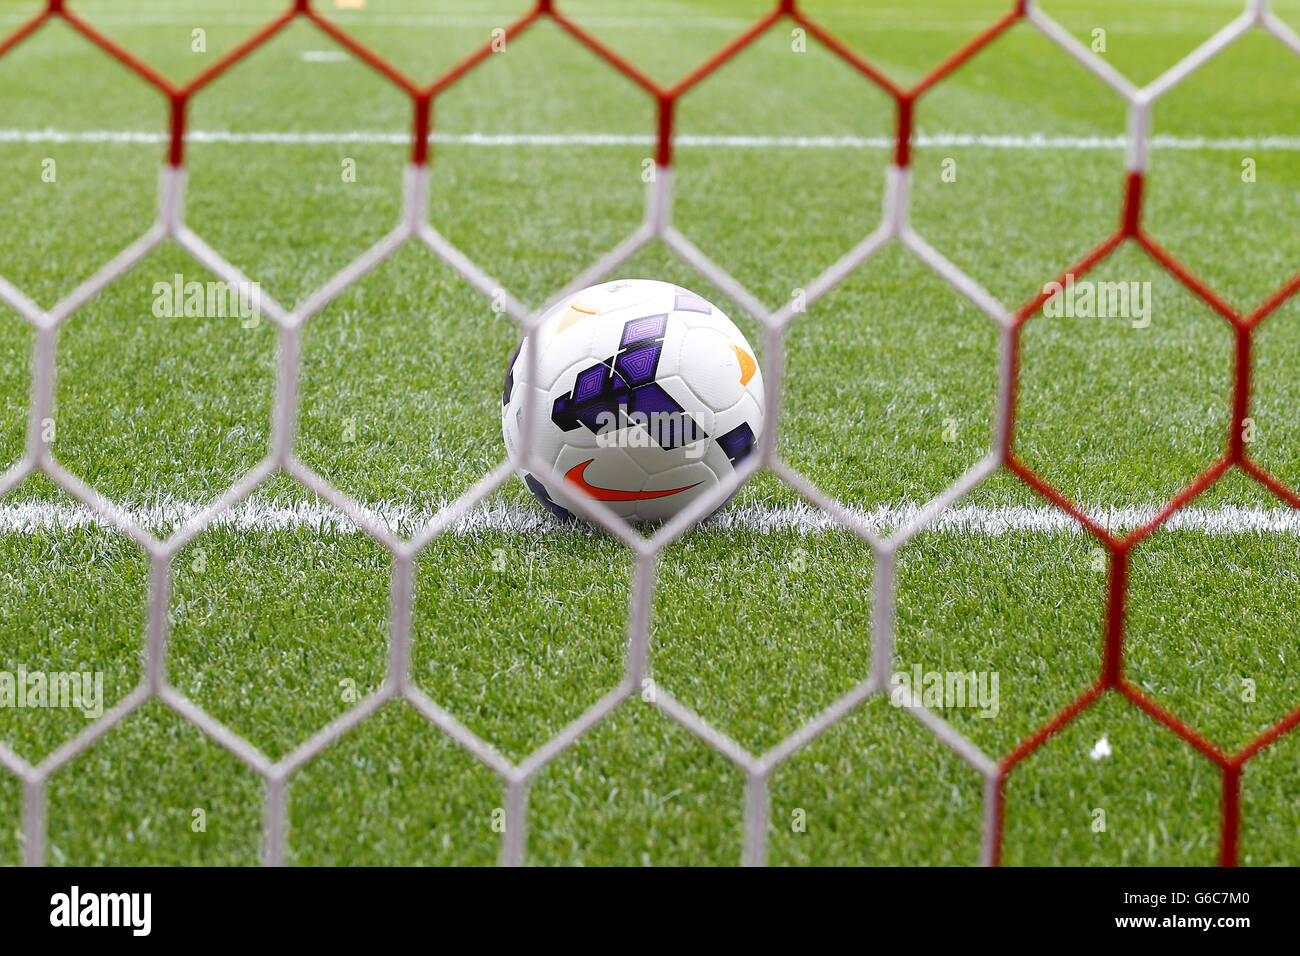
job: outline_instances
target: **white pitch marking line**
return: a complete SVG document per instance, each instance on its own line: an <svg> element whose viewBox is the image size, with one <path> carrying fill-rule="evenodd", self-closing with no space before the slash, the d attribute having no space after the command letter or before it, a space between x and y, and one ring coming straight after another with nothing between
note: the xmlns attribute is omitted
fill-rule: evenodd
<svg viewBox="0 0 1300 956"><path fill-rule="evenodd" d="M429 27L490 29L505 26L520 16L518 6L469 14L410 13L381 14L363 9L330 8L327 17L347 29L359 26L394 28ZM991 24L988 19L957 19L945 17L942 21L928 22L917 20L915 9L906 5L882 7L873 3L869 11L847 8L836 11L842 24L852 20L856 29L890 38L899 33L936 33L968 38ZM165 8L103 7L97 5L91 22L101 25L162 26L170 24L263 26L270 15L266 10L211 12L200 15ZM607 13L583 16L578 23L589 29L665 30L674 31L706 29L736 33L753 25L754 18L699 16L695 14L650 16L642 14ZM1106 24L1112 35L1123 33L1134 39L1154 35L1202 38L1204 31L1174 23L1145 23L1111 20ZM17 26L30 18L30 14L0 13L0 25Z"/></svg>
<svg viewBox="0 0 1300 956"><path fill-rule="evenodd" d="M981 148L1005 150L1043 150L1122 151L1129 145L1127 136L1073 136L1069 135L937 133L916 135L913 144L916 148ZM410 141L410 133L389 131L266 131L189 130L185 141L197 144L236 144L317 145L343 143L367 143L379 145L407 145ZM534 146L569 147L575 146L612 147L655 145L655 136L640 134L590 133L433 133L432 143L489 147ZM675 146L690 148L890 149L894 146L893 136L832 136L702 135L681 134L674 137ZM0 127L0 143L56 144L69 143L160 144L170 141L168 134L158 131L21 129ZM1157 150L1214 151L1267 150L1300 151L1300 136L1274 136L1227 138L1185 137L1162 135L1151 138L1151 146Z"/></svg>
<svg viewBox="0 0 1300 956"><path fill-rule="evenodd" d="M933 530L994 536L1016 531L1056 534L1083 534L1081 526L1061 510L1046 506L988 506L960 505L945 511L932 526ZM251 498L221 514L212 526L240 531L267 532L292 529L347 534L358 530L341 513L325 504L306 501L288 504ZM1258 534L1300 534L1300 510L1226 506L1214 509L1189 507L1175 514L1163 527L1215 535ZM825 533L841 527L830 516L803 502L779 507L753 505L728 507L709 521L706 527L718 531ZM41 502L0 504L0 535L70 530L108 524L85 505ZM449 528L448 534L464 536L487 532L538 534L559 526L538 505L497 503L478 507ZM200 512L204 505L187 502L163 502L123 509L132 520L147 528L176 528ZM886 530L901 526L919 514L922 505L850 509L850 513L874 528ZM437 512L437 507L423 508L383 504L369 507L394 528L416 529L428 523ZM1094 510L1106 528L1131 529L1154 514L1155 508L1130 507Z"/></svg>
<svg viewBox="0 0 1300 956"><path fill-rule="evenodd" d="M302 52L301 59L305 62L344 62L351 59L351 55L345 51L331 50L308 50Z"/></svg>

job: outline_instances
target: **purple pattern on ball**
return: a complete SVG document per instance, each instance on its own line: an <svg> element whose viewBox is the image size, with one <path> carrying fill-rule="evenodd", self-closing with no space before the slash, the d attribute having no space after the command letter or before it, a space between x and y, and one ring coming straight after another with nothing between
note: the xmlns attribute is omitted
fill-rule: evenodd
<svg viewBox="0 0 1300 956"><path fill-rule="evenodd" d="M674 311L687 311L708 314L712 312L712 308L710 304L696 295L680 288L675 298Z"/></svg>
<svg viewBox="0 0 1300 956"><path fill-rule="evenodd" d="M596 365L580 373L577 378L573 394L574 402L584 402L599 395L603 388L606 371L605 365Z"/></svg>
<svg viewBox="0 0 1300 956"><path fill-rule="evenodd" d="M621 354L616 361L616 368L632 386L637 386L653 380L660 353L660 346L657 344Z"/></svg>
<svg viewBox="0 0 1300 956"><path fill-rule="evenodd" d="M661 339L664 335L666 329L667 315L660 315L640 318L629 321L624 327L620 345L624 347L645 340Z"/></svg>
<svg viewBox="0 0 1300 956"><path fill-rule="evenodd" d="M619 353L578 373L571 394L558 396L553 403L551 417L554 424L566 432L583 427L596 435L611 427L627 428L627 415L634 411L647 416L668 415L672 419L658 423L650 431L662 448L671 449L709 436L655 380L667 324L667 314L630 320L624 325Z"/></svg>
<svg viewBox="0 0 1300 956"><path fill-rule="evenodd" d="M717 440L719 446L734 466L750 454L753 448L755 436L748 423L742 423L721 436Z"/></svg>
<svg viewBox="0 0 1300 956"><path fill-rule="evenodd" d="M541 504L557 518L561 520L569 521L575 519L572 513L554 501L543 484L530 474L526 474L524 479L527 486Z"/></svg>

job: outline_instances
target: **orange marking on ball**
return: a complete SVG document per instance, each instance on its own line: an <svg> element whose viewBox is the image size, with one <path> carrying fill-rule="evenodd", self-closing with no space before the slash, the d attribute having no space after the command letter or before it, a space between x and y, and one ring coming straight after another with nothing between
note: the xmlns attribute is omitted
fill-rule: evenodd
<svg viewBox="0 0 1300 956"><path fill-rule="evenodd" d="M742 385L747 385L757 371L757 361L743 349L735 345L730 346L736 354L740 368L740 381Z"/></svg>

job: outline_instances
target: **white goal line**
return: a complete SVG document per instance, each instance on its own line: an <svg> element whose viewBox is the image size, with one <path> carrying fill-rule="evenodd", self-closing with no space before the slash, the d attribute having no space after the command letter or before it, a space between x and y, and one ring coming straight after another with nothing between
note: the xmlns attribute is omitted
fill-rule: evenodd
<svg viewBox="0 0 1300 956"><path fill-rule="evenodd" d="M1126 136L1093 136L1030 134L935 133L915 135L913 148L976 148L1010 150L1088 150L1121 151L1129 146ZM255 144L300 145L363 144L405 146L411 142L409 132L379 131L259 131L189 130L184 139L191 144ZM741 149L780 148L807 149L893 149L897 143L893 136L850 136L704 135L678 134L673 137L674 146L686 148ZM528 146L653 147L658 140L649 134L586 133L440 133L431 134L430 141L437 144L495 147ZM170 142L169 134L159 131L26 129L0 127L0 143L39 144L94 143L157 145ZM1154 149L1193 151L1230 151L1255 150L1300 151L1300 136L1278 136L1219 138L1158 135L1149 140Z"/></svg>
<svg viewBox="0 0 1300 956"><path fill-rule="evenodd" d="M471 13L423 12L380 13L372 10L339 8L327 3L321 13L342 27L352 30L359 28L401 28L424 27L483 30L506 26L525 12L526 6L517 4ZM990 20L971 16L961 19L948 15L938 21L918 20L914 7L906 3L889 6L876 4L856 10L851 4L835 11L839 24L851 22L855 30L887 36L898 34L943 34L967 38L990 26ZM105 6L97 4L88 18L96 25L131 26L263 26L276 11L263 9L190 12L165 7ZM684 31L705 29L735 33L751 27L759 13L750 18L708 15L688 10L657 15L608 11L582 15L577 22L587 29L643 31L648 30ZM1108 26L1112 33L1122 33L1136 40L1145 36L1170 35L1196 39L1204 37L1204 30L1174 22L1145 23L1111 19ZM15 27L31 18L28 11L0 13L0 25Z"/></svg>
<svg viewBox="0 0 1300 956"><path fill-rule="evenodd" d="M360 533L358 528L335 508L313 501L283 502L248 499L219 515L210 527L249 532L310 531L334 534ZM995 536L1020 531L1054 534L1084 534L1080 525L1061 510L1048 506L998 506L958 505L942 513L930 527L937 531ZM1289 508L1224 506L1216 508L1186 508L1174 514L1163 527L1212 535L1267 534L1300 534L1300 512ZM833 518L811 505L802 502L781 506L737 505L724 509L703 526L717 532L825 534L842 528ZM0 534L30 534L109 526L103 518L84 505L48 502L17 502L0 505ZM491 503L479 506L450 527L446 534L463 537L492 532L538 535L561 526L537 504ZM138 525L155 530L177 528L203 511L202 503L164 502L123 509ZM873 528L885 531L907 524L920 513L922 505L908 504L847 510ZM440 509L388 504L371 509L394 529L416 530L430 522ZM1155 514L1154 507L1128 507L1093 510L1103 526L1116 531L1135 527Z"/></svg>

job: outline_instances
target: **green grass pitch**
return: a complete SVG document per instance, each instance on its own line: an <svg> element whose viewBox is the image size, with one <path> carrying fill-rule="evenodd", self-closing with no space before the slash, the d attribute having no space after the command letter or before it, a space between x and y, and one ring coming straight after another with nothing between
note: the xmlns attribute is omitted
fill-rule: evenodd
<svg viewBox="0 0 1300 956"><path fill-rule="evenodd" d="M637 227L642 210L653 100L545 20L437 99L429 213L436 228L528 305L538 305ZM300 21L196 97L191 130L287 134L282 141L193 141L187 148L187 223L286 306L303 299L393 227L399 217L411 106L402 92ZM994 325L906 250L890 245L792 324L778 452L827 494L852 507L892 514L938 495L988 451L995 412L998 338ZM500 462L499 387L518 329L424 247L410 243L310 321L303 339L297 455L339 489L381 512L429 515ZM784 21L684 98L679 112L674 223L770 307L780 306L877 225L894 127L893 102L811 39L800 53ZM697 528L662 553L651 626L652 679L753 753L772 747L871 673L872 552L847 531L762 523L799 505L791 488L761 472L728 507L746 519ZM1116 228L1124 188L1124 149L1076 145L1125 135L1122 100L1023 22L924 97L917 106L912 219L921 236L1013 308ZM67 469L120 504L147 514L211 501L266 455L275 382L274 326L152 314L154 282L213 278L176 245L163 245L76 313L58 333L54 453ZM274 759L284 756L385 679L390 556L343 520L207 530L175 560L168 675L179 690ZM530 754L619 682L634 558L608 534L542 522L490 522L435 541L417 560L411 672L427 694L514 761ZM1228 325L1131 244L1088 278L1151 283L1152 320L1035 318L1023 332L1017 450L1033 469L1094 512L1158 507L1223 451L1231 410L1233 337ZM1002 528L993 520L926 530L899 553L896 670L997 672L999 713L940 706L936 712L992 757L1002 756L1090 685L1099 670L1107 573L1092 538L1072 527ZM0 273L47 309L147 228L154 218L166 99L58 21L0 58ZM1158 530L1131 557L1127 668L1133 682L1219 746L1235 750L1300 703L1300 533L1238 529L1230 518L1288 509L1234 470L1193 505L1226 525ZM1255 30L1156 103L1145 224L1155 237L1236 307L1253 307L1300 269L1299 57ZM1218 858L1220 774L1212 763L1127 702L1109 694L1009 775L1003 861L1020 864L1211 864ZM537 775L530 790L527 861L540 864L732 864L742 859L745 778L732 764L635 695ZM792 757L771 779L770 863L975 864L981 843L981 778L907 713L875 698ZM261 854L265 788L256 774L155 700L54 775L48 789L48 862L256 864ZM290 779L287 860L301 864L489 864L499 855L500 780L406 705L392 703L345 735ZM149 562L135 545L107 527L58 524L73 499L39 475L0 499L0 670L101 670L110 703L139 682ZM770 8L768 0L566 0L559 6L660 82L673 82ZM175 81L188 79L283 8L279 0L73 0L69 6ZM803 0L802 9L900 82L912 83L1011 5L990 0ZM372 0L356 11L316 6L411 76L427 82L529 7L527 0ZM1138 83L1150 82L1241 11L1239 1L1043 0L1043 8L1086 43L1104 28L1107 60ZM1292 487L1300 485L1300 296L1269 318L1256 337L1252 455ZM1242 863L1300 861L1300 736L1288 735L1248 764L1243 777ZM0 471L21 457L26 433L33 330L0 305ZM0 741L35 763L89 723L77 710L0 708ZM675 281L711 298L761 343L753 317L661 246L652 244L618 272ZM1048 506L1002 471L961 502L993 516ZM22 790L11 774L0 775L0 863L22 860ZM304 488L278 475L252 495L269 512L322 507ZM541 513L514 479L482 505L484 515ZM856 145L736 145L718 137L856 137ZM5 34L41 7L35 0L0 0ZM469 133L555 135L554 143L471 143ZM1300 2L1275 0L1276 13L1300 30ZM611 143L573 142L572 134L614 134Z"/></svg>

